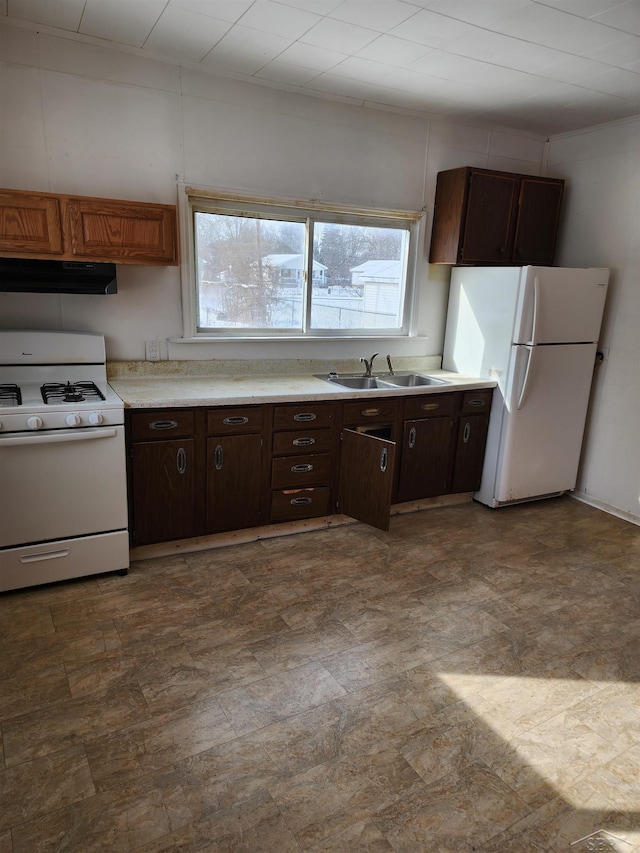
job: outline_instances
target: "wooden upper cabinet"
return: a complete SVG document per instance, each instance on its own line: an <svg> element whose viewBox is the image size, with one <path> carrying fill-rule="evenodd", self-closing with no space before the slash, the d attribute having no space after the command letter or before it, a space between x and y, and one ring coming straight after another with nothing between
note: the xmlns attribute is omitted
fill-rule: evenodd
<svg viewBox="0 0 640 853"><path fill-rule="evenodd" d="M53 257L62 255L64 250L63 242L61 205L58 198L50 196L6 190L0 190L0 254L7 255L22 254L31 256L35 254Z"/></svg>
<svg viewBox="0 0 640 853"><path fill-rule="evenodd" d="M0 190L0 256L68 260L86 260L126 264L177 265L178 261L176 207L169 205L8 190Z"/></svg>
<svg viewBox="0 0 640 853"><path fill-rule="evenodd" d="M459 252L460 260L468 263L485 262L496 264L504 263L510 256L510 245L514 222L514 201L517 197L518 185L518 177L507 175L499 175L479 172L471 175L467 198L467 207Z"/></svg>
<svg viewBox="0 0 640 853"><path fill-rule="evenodd" d="M438 174L430 255L430 263L465 264L551 264L553 260L564 181L559 179L542 178L468 167L463 167L442 172Z"/></svg>
<svg viewBox="0 0 640 853"><path fill-rule="evenodd" d="M174 264L177 260L175 207L152 204L74 197L68 199L71 250L74 257L98 259L117 256L119 263Z"/></svg>
<svg viewBox="0 0 640 853"><path fill-rule="evenodd" d="M542 265L551 265L554 257L560 209L564 186L564 181L529 177L522 177L520 184L520 190L513 256L515 262Z"/></svg>

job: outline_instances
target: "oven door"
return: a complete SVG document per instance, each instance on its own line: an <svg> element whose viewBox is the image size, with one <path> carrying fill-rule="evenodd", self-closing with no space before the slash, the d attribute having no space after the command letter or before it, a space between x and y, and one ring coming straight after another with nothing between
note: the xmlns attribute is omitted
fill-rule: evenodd
<svg viewBox="0 0 640 853"><path fill-rule="evenodd" d="M3 508L0 514L0 548L59 540L99 533L123 530L127 528L126 463L123 426L115 426L0 435L0 470L2 474Z"/></svg>

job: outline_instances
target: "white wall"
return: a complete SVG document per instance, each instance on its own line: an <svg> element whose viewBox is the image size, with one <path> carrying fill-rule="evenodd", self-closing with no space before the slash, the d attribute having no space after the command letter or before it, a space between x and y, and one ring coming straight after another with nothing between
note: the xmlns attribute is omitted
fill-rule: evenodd
<svg viewBox="0 0 640 853"><path fill-rule="evenodd" d="M567 194L559 238L559 264L570 266L598 266L612 269L600 346L608 350L608 358L596 372L577 493L585 499L640 521L640 124L639 119L554 138L550 141L547 174L567 177Z"/></svg>
<svg viewBox="0 0 640 853"><path fill-rule="evenodd" d="M2 23L0 39L0 187L176 203L178 181L232 191L414 210L426 205L425 242L418 277L417 338L407 344L386 342L380 347L394 354L440 354L442 345L449 267L430 267L426 262L437 171L468 164L540 175L544 150L543 140L531 136L360 107L350 103L319 99L225 79ZM109 359L143 359L145 340L179 337L182 333L179 269L123 266L118 269L118 295L100 297L0 294L0 326L93 330L106 334ZM170 347L171 358L322 357L328 347L335 358L356 356L377 346L371 341L366 343L175 344Z"/></svg>

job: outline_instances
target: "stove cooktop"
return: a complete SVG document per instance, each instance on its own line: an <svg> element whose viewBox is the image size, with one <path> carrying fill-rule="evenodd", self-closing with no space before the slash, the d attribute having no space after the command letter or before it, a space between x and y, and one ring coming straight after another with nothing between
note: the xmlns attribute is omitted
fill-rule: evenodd
<svg viewBox="0 0 640 853"><path fill-rule="evenodd" d="M0 433L116 425L124 423L124 404L106 381L106 356L103 336L91 333L3 330L0 333Z"/></svg>

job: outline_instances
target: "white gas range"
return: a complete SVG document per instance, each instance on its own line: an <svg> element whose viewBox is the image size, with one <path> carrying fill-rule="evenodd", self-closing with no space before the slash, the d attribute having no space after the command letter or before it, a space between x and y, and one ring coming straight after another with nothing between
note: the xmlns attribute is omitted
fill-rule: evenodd
<svg viewBox="0 0 640 853"><path fill-rule="evenodd" d="M71 332L0 330L0 460L2 507L0 514L0 592L81 576L129 569L123 403L107 383L105 343L102 335Z"/></svg>

